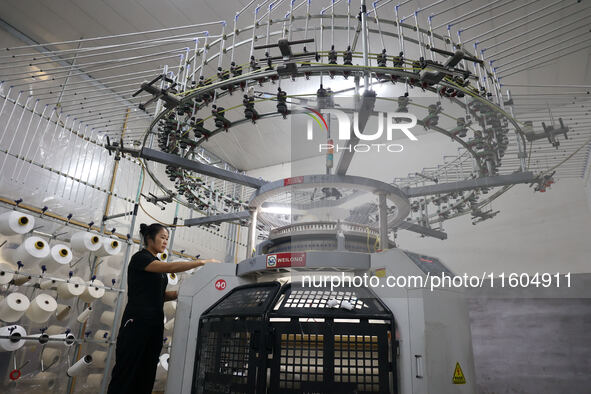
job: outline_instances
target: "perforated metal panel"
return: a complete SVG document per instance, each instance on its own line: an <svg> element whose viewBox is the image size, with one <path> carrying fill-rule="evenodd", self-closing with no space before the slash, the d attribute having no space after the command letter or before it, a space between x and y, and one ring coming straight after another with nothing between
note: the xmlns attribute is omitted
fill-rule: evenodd
<svg viewBox="0 0 591 394"><path fill-rule="evenodd" d="M330 307L327 303L331 300L335 300L337 303L334 308L342 306L343 302L347 302L351 305L353 309L357 309L370 308L363 301L359 299L354 291L341 291L319 290L305 290L294 290L290 292L288 296L284 301L282 305L283 308L326 308Z"/></svg>
<svg viewBox="0 0 591 394"><path fill-rule="evenodd" d="M225 394L230 393L243 394L264 392L264 376L258 376L257 372L266 369L266 356L264 352L268 329L265 317L280 289L280 283L270 282L261 284L240 286L234 289L201 315L195 366L192 393Z"/></svg>
<svg viewBox="0 0 591 394"><path fill-rule="evenodd" d="M234 332L225 335L222 337L220 357L220 370L222 375L230 375L238 378L237 380L244 384L248 375L249 348L251 333L249 332Z"/></svg>
<svg viewBox="0 0 591 394"><path fill-rule="evenodd" d="M394 355L395 344L391 342L391 325L386 322L382 324L371 324L367 322L345 323L330 321L319 322L312 318L309 323L300 318L290 322L271 322L275 337L273 358L270 367L271 371L269 393L339 393L397 393Z"/></svg>
<svg viewBox="0 0 591 394"><path fill-rule="evenodd" d="M383 318L389 319L391 314L386 307L369 289L362 287L341 287L333 289L329 287L303 287L298 284L287 284L282 288L280 302L271 313L272 317L296 316L301 317L341 317L346 318L353 317L357 318L368 317L375 319ZM352 309L346 309L350 305Z"/></svg>
<svg viewBox="0 0 591 394"><path fill-rule="evenodd" d="M216 368L216 351L218 344L217 337L218 339L218 333L214 331L210 331L204 334L202 350L200 355L200 359L202 363L202 373L211 373L215 372Z"/></svg>
<svg viewBox="0 0 591 394"><path fill-rule="evenodd" d="M279 283L273 282L269 282L258 285L248 285L239 287L232 290L227 296L223 298L204 313L202 317L223 316L262 316L267 310L269 306L280 287Z"/></svg>
<svg viewBox="0 0 591 394"><path fill-rule="evenodd" d="M288 284L279 289L278 285L263 284L238 287L201 316L193 393L223 393L307 393L311 394L330 393L397 393L396 343L392 341L395 320L387 307L367 288L312 289ZM352 308L342 308L347 302Z"/></svg>
<svg viewBox="0 0 591 394"><path fill-rule="evenodd" d="M279 383L279 389L300 389L309 383L322 383L324 380L324 353L323 348L324 336L321 334L281 334L280 339L280 348L278 349L280 358Z"/></svg>
<svg viewBox="0 0 591 394"><path fill-rule="evenodd" d="M355 385L358 392L380 392L379 354L378 339L378 335L334 335L334 382Z"/></svg>
<svg viewBox="0 0 591 394"><path fill-rule="evenodd" d="M202 323L199 338L196 364L192 393L229 393L244 394L261 392L256 389L257 371L265 368L264 359L259 349L264 346L262 332L264 325L262 321L256 320L247 322L237 321L233 318L218 318Z"/></svg>

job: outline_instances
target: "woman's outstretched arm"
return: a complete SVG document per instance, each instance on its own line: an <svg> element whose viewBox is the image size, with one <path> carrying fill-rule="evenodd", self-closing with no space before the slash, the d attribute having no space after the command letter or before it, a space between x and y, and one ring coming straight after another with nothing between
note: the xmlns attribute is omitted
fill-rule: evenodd
<svg viewBox="0 0 591 394"><path fill-rule="evenodd" d="M175 273L187 271L191 269L196 268L202 266L207 263L219 263L219 260L213 259L200 259L196 260L189 261L169 262L165 262L156 260L147 265L145 269L146 271L160 273Z"/></svg>

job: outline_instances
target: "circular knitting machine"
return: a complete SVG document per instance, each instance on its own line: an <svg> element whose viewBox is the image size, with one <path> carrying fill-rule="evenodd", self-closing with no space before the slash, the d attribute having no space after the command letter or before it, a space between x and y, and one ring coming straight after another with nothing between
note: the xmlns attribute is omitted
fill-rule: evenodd
<svg viewBox="0 0 591 394"><path fill-rule="evenodd" d="M143 84L137 94L151 94L142 107L160 99L162 106L145 134L140 152L148 174L169 197L205 215L185 220L185 226L215 226L225 222L249 227L245 259L237 265L206 266L183 283L179 297L168 385L170 392L234 393L470 393L475 392L473 360L466 304L461 294L445 288L427 291L419 285L385 289L382 278L374 286L349 284L305 286L305 275L341 272L348 277L366 275L378 278L412 275L423 278L454 274L436 258L397 249L395 232L404 230L444 240L443 221L471 213L473 225L499 213L485 207L515 184L528 183L541 193L552 184L554 167L530 169L528 144L543 138L558 148L558 137L569 132L562 119L536 133L531 122L520 122L512 116L513 99L503 96L496 72L477 45L462 44L461 35L441 34L422 8L407 16L388 1L361 2L357 12L350 1L333 1L319 10L309 1L277 1L238 11L232 24L221 23L221 34L197 38L193 55L182 58L177 75L166 72ZM252 132L274 118L291 125L291 160L295 162L308 115L327 130L323 166L315 172L270 181L219 168L206 159L202 148L214 143L233 144L232 135ZM381 131L399 128L411 141L422 135L438 133L457 145L457 154L438 165L426 167L390 183L347 174L353 157L360 152L357 143L372 141L369 122L377 114ZM352 118L354 134L340 146L329 122ZM240 185L246 194L224 193L216 188L210 177ZM167 181L152 161L164 164ZM254 18L251 24L243 22L249 11ZM464 378L464 384L457 385L454 376ZM203 306L203 299L216 302ZM339 122L339 140L344 131Z"/></svg>

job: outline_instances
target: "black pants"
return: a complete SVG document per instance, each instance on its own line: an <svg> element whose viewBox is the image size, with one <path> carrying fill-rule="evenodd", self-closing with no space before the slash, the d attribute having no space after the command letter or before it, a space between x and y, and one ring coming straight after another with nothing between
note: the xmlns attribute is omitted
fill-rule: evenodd
<svg viewBox="0 0 591 394"><path fill-rule="evenodd" d="M150 394L154 384L157 366L163 342L163 318L158 321L134 318L132 314L124 314L116 343L116 360L108 390L108 394Z"/></svg>

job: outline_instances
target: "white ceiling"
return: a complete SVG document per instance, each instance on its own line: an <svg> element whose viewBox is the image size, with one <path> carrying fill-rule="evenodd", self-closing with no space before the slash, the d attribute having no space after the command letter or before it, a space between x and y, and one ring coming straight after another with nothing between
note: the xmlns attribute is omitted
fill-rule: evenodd
<svg viewBox="0 0 591 394"><path fill-rule="evenodd" d="M515 63L528 62L535 67L502 78L501 82L510 88L515 97L517 117L540 108L545 111L535 116L535 120L550 119L546 107L551 105L555 117L562 115L570 127L578 122L581 126L573 130L573 141L564 143L565 150L560 155L569 153L591 134L585 122L589 120L587 98L591 83L591 47L589 43L591 18L580 20L591 13L587 2L520 1L490 1L490 11L453 27L466 29L462 36L463 40L497 29L494 34L482 36L481 48L495 47L486 53L513 52L510 48L526 40L532 40L531 44L518 46L514 55L497 61L495 67L511 60ZM223 20L232 21L237 10L248 4L248 0L232 1L190 0L54 0L50 1L26 0L2 0L0 4L0 18L37 42L46 43L122 34ZM301 158L293 156L281 148L289 145L290 135L294 132L291 121L275 118L238 127L213 139L205 145L207 149L241 170L250 170ZM120 87L109 75L151 70L166 64L177 65L175 57L107 71L95 71L101 67L85 66L89 74L127 98L132 90L144 79L150 79L158 73L145 72L128 83L132 86ZM80 60L78 64L103 59L147 55L193 44L183 42L162 47L141 49L130 52ZM486 0L474 0L433 19L434 25L442 24L488 4ZM284 83L284 89L291 88L291 92L314 92L318 86L316 81L298 81L297 84ZM540 13L513 24L504 29L502 25L547 6L553 11L545 18L534 20ZM435 1L412 1L401 7L401 15L408 15L418 8L427 6ZM465 0L448 0L429 9L428 13L440 11L460 4ZM393 3L380 10L380 18L392 18ZM384 91L384 96L397 97L401 93L399 88L393 86ZM546 26L517 40L510 38L542 25ZM580 171L587 161L588 149L580 151ZM156 34L159 38L184 32L203 30L195 29ZM345 39L344 34L337 32L336 44L341 48ZM313 2L314 10L331 3L326 0ZM252 10L245 14L243 25L252 23ZM7 47L15 45L14 40L4 39L1 44ZM73 45L53 45L52 49L71 49ZM277 87L268 85L260 89L273 93ZM124 111L124 107L118 115L117 125L122 122ZM138 127L137 136L141 135L141 127L148 122L147 117ZM359 1L353 0L351 7L355 14ZM153 38L155 35L142 35L132 40ZM381 45L377 39L371 42L373 50ZM284 0L280 6L287 10L290 0ZM559 109L569 102L574 109ZM128 42L128 38L119 38L111 42ZM345 1L337 5L343 13ZM573 42L582 42L570 48L565 48ZM242 94L236 94L233 100L238 101ZM219 33L219 25L210 29ZM532 87L532 85L550 85L547 87ZM557 31L535 38L554 29ZM574 39L566 43L559 42L570 38ZM445 27L437 31L445 34ZM561 58L551 59L563 53ZM537 130L542 128L537 121ZM561 48L562 52L552 53Z"/></svg>

